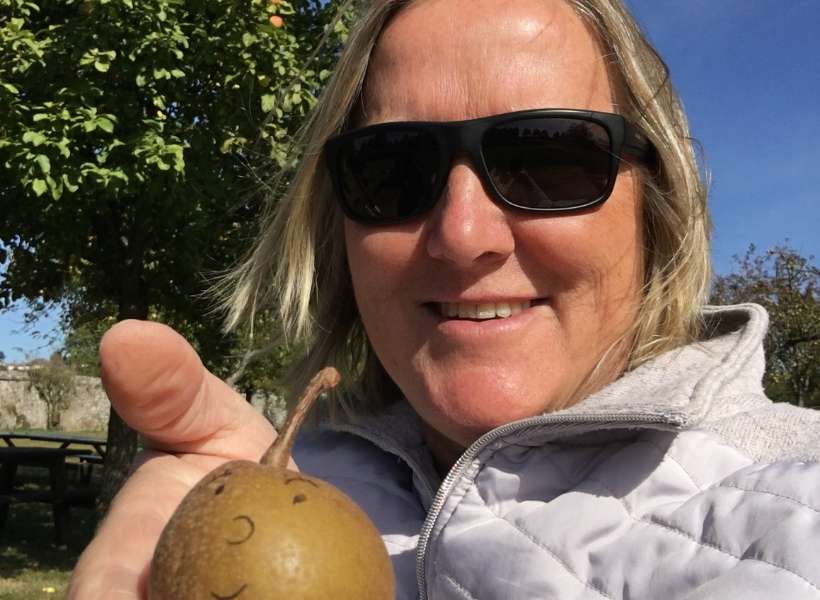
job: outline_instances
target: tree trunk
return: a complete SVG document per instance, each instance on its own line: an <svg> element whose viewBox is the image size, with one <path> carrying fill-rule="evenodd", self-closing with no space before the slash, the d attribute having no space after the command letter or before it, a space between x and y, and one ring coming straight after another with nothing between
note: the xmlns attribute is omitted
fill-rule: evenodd
<svg viewBox="0 0 820 600"><path fill-rule="evenodd" d="M137 452L138 444L138 433L132 429L121 419L112 406L109 411L109 418L107 438L107 449L103 467L102 484L95 506L99 524L107 513L111 502L122 486L127 478ZM123 286L129 299L120 302L118 313L118 321L134 318L144 320L148 318L148 302L138 290L139 282L135 281Z"/></svg>
<svg viewBox="0 0 820 600"><path fill-rule="evenodd" d="M137 433L128 426L111 407L109 411L109 417L107 441L107 449L104 463L101 489L97 499L96 508L100 520L106 514L111 502L122 486L128 476L137 451Z"/></svg>
<svg viewBox="0 0 820 600"><path fill-rule="evenodd" d="M47 402L47 423L48 421L47 429L54 430L58 428L60 419L59 411L54 402Z"/></svg>

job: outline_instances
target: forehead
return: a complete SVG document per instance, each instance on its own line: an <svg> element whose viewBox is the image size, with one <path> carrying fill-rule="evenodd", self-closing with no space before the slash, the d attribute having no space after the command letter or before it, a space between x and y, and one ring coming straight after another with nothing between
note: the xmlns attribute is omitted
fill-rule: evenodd
<svg viewBox="0 0 820 600"><path fill-rule="evenodd" d="M578 108L613 111L615 102L606 61L598 38L576 12L564 0L415 0L395 16L381 34L371 59L363 101L363 115L366 123L394 120L457 120L532 108Z"/></svg>

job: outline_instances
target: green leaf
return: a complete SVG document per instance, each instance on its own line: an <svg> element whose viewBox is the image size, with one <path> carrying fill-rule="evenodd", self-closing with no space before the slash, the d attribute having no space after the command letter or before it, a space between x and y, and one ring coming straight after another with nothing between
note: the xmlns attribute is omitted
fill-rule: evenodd
<svg viewBox="0 0 820 600"><path fill-rule="evenodd" d="M237 138L231 137L227 137L223 142L220 147L220 152L224 154L230 152L232 146Z"/></svg>
<svg viewBox="0 0 820 600"><path fill-rule="evenodd" d="M97 120L97 124L99 128L108 133L113 133L114 129L114 123L110 119L103 117L99 117Z"/></svg>
<svg viewBox="0 0 820 600"><path fill-rule="evenodd" d="M257 32L264 35L272 35L276 33L278 29L273 27L270 23L266 21L265 23L257 26Z"/></svg>
<svg viewBox="0 0 820 600"><path fill-rule="evenodd" d="M146 82L146 78L143 74L139 74L136 78L136 86L141 87L145 86Z"/></svg>
<svg viewBox="0 0 820 600"><path fill-rule="evenodd" d="M63 187L61 182L57 182L49 176L47 176L47 183L51 193L53 200L59 200L63 193Z"/></svg>
<svg viewBox="0 0 820 600"><path fill-rule="evenodd" d="M259 39L254 35L246 31L242 36L242 42L245 47L249 47L255 42Z"/></svg>
<svg viewBox="0 0 820 600"><path fill-rule="evenodd" d="M94 64L95 69L100 72L106 72L108 71L110 67L110 63L103 62L99 61L95 61Z"/></svg>
<svg viewBox="0 0 820 600"><path fill-rule="evenodd" d="M56 147L60 150L61 155L66 158L70 157L70 151L68 146L70 141L67 137L63 137L60 141L56 143Z"/></svg>
<svg viewBox="0 0 820 600"><path fill-rule="evenodd" d="M46 181L42 179L34 179L32 183L32 188L35 193L38 197L42 195L48 188Z"/></svg>
<svg viewBox="0 0 820 600"><path fill-rule="evenodd" d="M41 171L44 175L48 175L51 170L50 159L46 155L40 154L35 157L35 160L40 167Z"/></svg>
<svg viewBox="0 0 820 600"><path fill-rule="evenodd" d="M114 169L109 171L109 174L111 178L117 179L126 183L128 182L128 177L125 172L121 169Z"/></svg>
<svg viewBox="0 0 820 600"><path fill-rule="evenodd" d="M176 68L170 71L170 74L175 78L183 78L185 75L184 71Z"/></svg>
<svg viewBox="0 0 820 600"><path fill-rule="evenodd" d="M266 94L261 96L261 108L263 112L269 112L274 109L275 103L275 99L276 101L275 95L271 94Z"/></svg>
<svg viewBox="0 0 820 600"><path fill-rule="evenodd" d="M20 94L19 89L15 86L9 83L3 83L2 85L5 89L13 94Z"/></svg>
<svg viewBox="0 0 820 600"><path fill-rule="evenodd" d="M36 113L32 118L33 122L38 122L43 120L50 119L52 118L50 114L46 113Z"/></svg>
<svg viewBox="0 0 820 600"><path fill-rule="evenodd" d="M71 192L75 192L79 189L79 185L73 185L70 181L67 174L63 174L61 178L65 188Z"/></svg>
<svg viewBox="0 0 820 600"><path fill-rule="evenodd" d="M30 143L35 146L39 146L47 140L46 136L39 132L29 130L25 132L22 139L24 143Z"/></svg>

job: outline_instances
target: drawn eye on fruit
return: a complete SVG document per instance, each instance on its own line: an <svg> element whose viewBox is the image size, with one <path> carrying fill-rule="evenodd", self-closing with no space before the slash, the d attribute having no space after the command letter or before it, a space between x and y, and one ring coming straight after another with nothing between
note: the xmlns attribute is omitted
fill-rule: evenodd
<svg viewBox="0 0 820 600"><path fill-rule="evenodd" d="M210 472L186 496L163 530L153 557L149 582L149 600L233 600L280 599L393 600L395 583L391 564L378 530L354 502L335 487L320 479L286 469L299 426L321 391L338 384L339 376L335 369L327 368L315 376L289 416L279 436L259 462L231 461Z"/></svg>

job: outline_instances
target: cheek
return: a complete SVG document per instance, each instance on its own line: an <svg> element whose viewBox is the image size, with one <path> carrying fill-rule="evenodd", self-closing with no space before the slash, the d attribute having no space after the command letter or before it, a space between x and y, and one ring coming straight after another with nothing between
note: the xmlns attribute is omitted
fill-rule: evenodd
<svg viewBox="0 0 820 600"><path fill-rule="evenodd" d="M639 304L644 275L642 216L639 198L641 182L628 171L620 175L612 196L595 211L548 219L533 219L521 224L518 237L522 270L533 279L548 282L547 291L551 297L558 322L567 335L576 338L579 350L587 352L595 345L607 346L628 327L635 315Z"/></svg>
<svg viewBox="0 0 820 600"><path fill-rule="evenodd" d="M551 260L568 274L573 274L582 280L618 277L628 274L630 280L641 270L643 249L642 218L637 179L626 173L620 176L611 197L596 210L571 216L566 219L559 219L551 230L541 238Z"/></svg>
<svg viewBox="0 0 820 600"><path fill-rule="evenodd" d="M407 342L408 332L413 328L407 323L413 304L413 294L418 287L415 283L415 257L419 246L417 233L412 226L399 228L381 229L362 226L350 221L345 221L345 244L357 307L368 336L384 365L388 370L399 361L396 355Z"/></svg>
<svg viewBox="0 0 820 600"><path fill-rule="evenodd" d="M411 233L367 227L346 220L344 229L347 257L357 301L361 310L374 304L378 304L398 295L409 273L416 241Z"/></svg>

